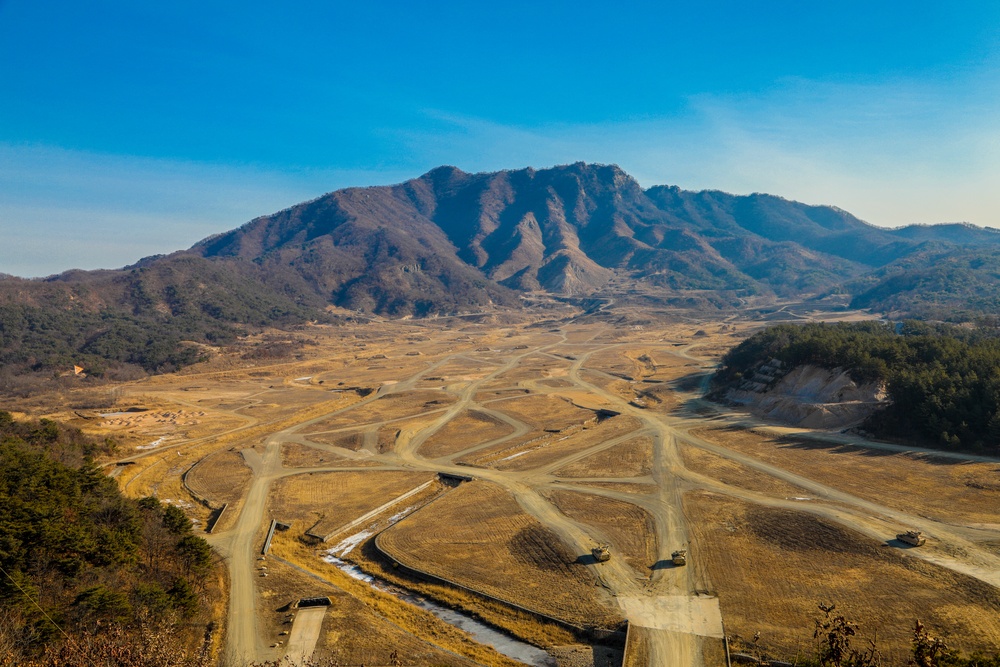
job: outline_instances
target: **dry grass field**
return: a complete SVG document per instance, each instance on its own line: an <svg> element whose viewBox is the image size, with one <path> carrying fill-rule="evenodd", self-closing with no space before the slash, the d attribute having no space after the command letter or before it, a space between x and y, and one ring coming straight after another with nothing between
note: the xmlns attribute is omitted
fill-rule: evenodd
<svg viewBox="0 0 1000 667"><path fill-rule="evenodd" d="M571 427L557 434L552 434L538 441L537 449L533 444L515 454L509 455L492 464L495 469L504 471L511 470L526 471L558 463L571 454L601 445L605 442L625 436L639 428L641 424L636 418L622 415L591 424L585 427Z"/></svg>
<svg viewBox="0 0 1000 667"><path fill-rule="evenodd" d="M949 644L966 651L993 650L1000 644L1000 592L976 580L939 568L920 559L906 557L874 540L805 513L764 508L705 492L686 494L684 503L694 542L700 546L697 553L717 590L728 633L747 639L760 631L760 642L771 656L790 661L810 644L812 619L819 617L818 603L836 603L841 611L860 624L862 636L871 636L877 631L881 650L895 664L904 664L913 623L918 617L936 633L949 637Z"/></svg>
<svg viewBox="0 0 1000 667"><path fill-rule="evenodd" d="M986 463L969 463L936 457L895 453L881 450L832 445L792 438L778 437L755 431L723 429L701 429L691 433L702 438L797 472L810 478L854 495L907 512L919 506L921 514L934 518L972 524L1000 524L1000 464Z"/></svg>
<svg viewBox="0 0 1000 667"><path fill-rule="evenodd" d="M514 386L523 381L533 381L548 378L565 376L568 372L571 361L544 354L534 354L525 358L513 369L500 374L484 387L492 388Z"/></svg>
<svg viewBox="0 0 1000 667"><path fill-rule="evenodd" d="M633 401L636 397L635 385L628 381L614 376L589 370L585 370L580 373L580 378L585 382L617 396L626 401Z"/></svg>
<svg viewBox="0 0 1000 667"><path fill-rule="evenodd" d="M273 516L284 521L302 521L309 525L317 524L316 534L324 534L368 512L434 478L434 473L379 471L373 470L363 472L351 471L302 474L284 478L275 482L271 494Z"/></svg>
<svg viewBox="0 0 1000 667"><path fill-rule="evenodd" d="M337 456L326 451L294 443L289 443L282 446L282 466L288 468L307 468L336 465L347 463L356 464L353 460Z"/></svg>
<svg viewBox="0 0 1000 667"><path fill-rule="evenodd" d="M651 567L656 561L657 550L655 529L652 518L646 511L635 505L606 497L569 491L550 491L546 495L562 512L573 520L596 528L612 546L616 556L620 556L642 577L649 576Z"/></svg>
<svg viewBox="0 0 1000 667"><path fill-rule="evenodd" d="M758 505L712 493L713 487L764 501L809 495L795 485L683 442L683 429L712 442L889 508L977 527L970 538L1000 555L1000 542L983 530L1000 528L1000 464L968 464L778 438L763 431L704 428L678 408L698 391L706 369L759 322L677 320L673 314L617 305L613 322L602 313L583 316L568 305L552 304L544 316L487 314L419 321L362 320L335 327L313 325L299 332L258 335L180 373L141 379L121 387L66 390L51 402L89 433L122 441L122 456L139 455L134 465L110 467L129 496L155 494L203 522L209 513L180 482L186 470L191 491L213 503L230 502L232 511L210 539L225 554L256 552L270 517L294 523L275 538L272 552L321 578L270 562L269 577L243 577L243 590L256 590L260 626L272 641L286 627L276 608L295 597L327 593L334 599L315 656L353 665L387 663L386 646L397 647L402 664L514 666L447 625L348 576L320 558L332 543L312 547L301 539L308 528L326 535L430 480L428 489L331 539L371 532L346 558L379 577L479 616L560 655L559 667L608 667L602 649L576 646L568 631L511 606L520 605L578 624L614 627L622 618L613 594L663 596L718 590L727 631L748 640L757 630L772 656L789 659L812 648L811 629L820 600L836 602L867 629L877 628L889 657L902 665L911 621L918 616L953 645L966 650L1000 645L1000 601L997 590L805 513ZM664 545L672 547L676 529L685 531L692 562L681 572L649 570ZM621 567L586 566L590 538L610 541ZM652 645L639 638L629 664L644 665L663 649L663 636L652 633ZM374 533L388 527L377 540L398 562L455 582L460 586L415 577L376 550ZM438 470L462 471L480 478L453 488L435 480ZM699 640L704 667L721 666L719 641ZM944 558L990 564L988 555L941 548ZM264 358L270 344L287 340L294 354ZM656 485L686 492L683 509ZM443 426L439 420L460 399L463 410ZM625 413L596 422L598 407ZM251 447L254 474L238 452ZM489 415L501 411L522 429ZM653 460L662 441L664 461ZM401 519L400 510L422 508ZM281 657L278 649L258 659Z"/></svg>
<svg viewBox="0 0 1000 667"><path fill-rule="evenodd" d="M694 472L731 486L783 498L809 496L808 492L801 488L785 481L710 452L690 445L680 444L679 448L686 468Z"/></svg>
<svg viewBox="0 0 1000 667"><path fill-rule="evenodd" d="M441 391L427 390L420 390L404 393L390 393L347 412L316 423L310 427L308 433L316 433L348 427L353 427L413 416L429 412L447 409L455 400L454 396Z"/></svg>
<svg viewBox="0 0 1000 667"><path fill-rule="evenodd" d="M639 477L651 474L653 449L652 439L646 436L639 436L573 462L556 470L555 474L561 477L572 478L611 477Z"/></svg>
<svg viewBox="0 0 1000 667"><path fill-rule="evenodd" d="M508 435L514 431L513 427L486 413L474 410L469 410L459 415L425 441L418 450L421 456L432 459L454 454L477 444L487 442Z"/></svg>
<svg viewBox="0 0 1000 667"><path fill-rule="evenodd" d="M646 495L656 492L657 488L653 483L648 484L631 482L616 482L594 481L586 480L577 483L582 487L590 487L623 493L638 495Z"/></svg>
<svg viewBox="0 0 1000 667"><path fill-rule="evenodd" d="M594 412L576 407L566 400L546 395L531 395L526 397L494 401L489 402L490 408L507 414L538 429L552 431L561 431L572 426L581 425L595 417Z"/></svg>
<svg viewBox="0 0 1000 667"><path fill-rule="evenodd" d="M247 467L242 455L234 448L211 453L201 459L187 472L186 483L192 492L217 506L226 503L236 506L246 493L252 476L251 470Z"/></svg>
<svg viewBox="0 0 1000 667"><path fill-rule="evenodd" d="M470 641L465 634L430 614L352 578L314 555L312 551L295 541L278 538L274 544L274 554L314 574L309 576L272 558L268 564L270 577L261 580L263 609L259 616L267 621L267 631L271 644L288 637L278 634L290 628L288 611L277 611L290 601L304 597L329 596L332 603L326 615L314 659L327 660L346 665L391 665L390 656L394 650L402 665L436 665L460 667L487 665L494 667L517 667L515 663L489 648ZM273 652L276 659L283 649Z"/></svg>
<svg viewBox="0 0 1000 667"><path fill-rule="evenodd" d="M588 569L577 563L577 555L569 552L556 535L524 512L510 494L491 484L479 481L465 484L384 532L379 539L380 547L402 564L442 577L486 594L574 623L616 625L620 618L612 603L602 598Z"/></svg>
<svg viewBox="0 0 1000 667"><path fill-rule="evenodd" d="M641 378L646 370L649 375L647 365L626 353L625 349L608 349L595 352L587 358L587 368L602 371L611 375L620 376L627 380L633 380Z"/></svg>

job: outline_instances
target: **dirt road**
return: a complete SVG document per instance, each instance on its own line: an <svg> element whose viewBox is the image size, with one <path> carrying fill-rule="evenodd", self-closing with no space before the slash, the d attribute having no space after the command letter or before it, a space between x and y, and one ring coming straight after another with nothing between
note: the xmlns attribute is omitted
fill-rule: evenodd
<svg viewBox="0 0 1000 667"><path fill-rule="evenodd" d="M654 526L658 564L651 571L637 572L622 557L588 565L608 606L617 606L631 623L648 629L650 665L703 666L702 638L719 638L723 632L718 600L706 594L705 572L696 562L686 567L668 566L672 550L689 546L689 532L681 494L696 489L707 489L769 507L789 508L813 513L880 540L902 526L916 528L955 547L947 552L937 548L910 550L907 554L975 577L1000 588L1000 559L977 543L975 530L1000 539L998 531L953 525L897 510L848 494L804 476L704 440L691 432L727 420L747 420L746 415L718 414L706 418L691 411L668 414L642 408L582 377L583 371L600 373L587 365L594 354L624 346L620 343L593 343L600 329L589 340L569 342L565 332L550 334L548 342L510 351L503 355L458 352L442 356L407 377L401 377L353 405L297 423L268 437L263 452L247 451L244 455L254 474L239 517L231 531L211 537L212 544L228 558L232 585L226 655L238 662L280 657L261 641L257 627L254 565L260 546L270 487L275 479L346 467L282 468L281 445L294 443L333 453L347 459L365 459L365 470L419 470L478 476L509 491L524 511L558 536L572 554L585 555L602 540L600 531L562 513L546 496L559 489L623 500L647 510ZM476 396L530 358L547 355L558 347L564 355L550 355L562 365L559 387L542 383L538 378L511 382L510 388L537 394L579 391L635 421L638 428L524 471L458 465L458 461L476 452L517 440L536 428ZM431 407L400 419L370 420L324 433L359 431L367 435L359 452L310 440L309 428L325 420L371 405L375 401L416 390L419 383L447 364L472 362L491 369L476 379L450 382L442 389L455 399L448 407ZM687 469L679 452L679 442L697 447L807 490L813 500L807 503L771 497L722 483ZM566 479L555 476L557 469L641 435L652 440L653 461L650 475L634 479ZM470 410L490 415L511 428L510 434L474 443L452 454L429 459L420 454L423 443ZM417 417L427 418L426 425L402 431L389 452L376 453L376 432L390 424ZM644 483L656 489L651 494L635 494L620 488L587 485L599 481ZM708 368L710 362L695 356L694 345L678 348L664 346L662 352ZM305 642L290 643L287 655L306 656ZM683 395L681 402L704 409L695 393ZM566 349L579 349L568 364Z"/></svg>

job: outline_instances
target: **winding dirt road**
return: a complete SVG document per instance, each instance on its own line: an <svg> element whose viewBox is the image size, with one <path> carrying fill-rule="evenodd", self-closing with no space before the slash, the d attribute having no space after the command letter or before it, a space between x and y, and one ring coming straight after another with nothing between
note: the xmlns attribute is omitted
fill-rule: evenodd
<svg viewBox="0 0 1000 667"><path fill-rule="evenodd" d="M905 524L958 547L948 553L931 547L907 553L1000 587L1000 559L977 544L977 539L1000 539L1000 533L935 521L848 494L798 474L706 441L691 431L738 417L746 425L748 416L718 412L706 418L690 410L666 414L637 407L620 396L582 379L582 371L599 372L586 366L594 353L625 346L620 343L597 344L590 341L569 343L565 332L551 334L551 342L510 352L501 359L464 352L447 355L410 376L384 386L358 403L277 431L267 438L263 453L243 450L254 475L237 521L231 530L208 538L227 559L232 579L226 653L233 665L273 657L257 628L254 562L259 551L270 486L278 478L346 467L282 468L281 448L284 443L296 443L351 459L366 459L366 470L420 470L476 476L507 489L525 511L555 533L574 554L586 554L601 541L600 532L563 514L544 496L546 491L565 489L622 500L643 507L653 519L659 563L668 563L671 550L689 545L689 532L681 501L683 492L705 488L770 507L785 507L813 513L880 540ZM580 351L566 370L565 378L575 392L586 392L617 412L638 420L638 429L524 472L458 466L461 457L526 435L533 427L475 398L482 388L531 357L577 346ZM651 572L636 572L621 557L588 566L602 586L607 604L616 605L630 622L648 629L650 666L699 667L703 664L701 637L721 637L722 621L717 600L704 592L704 574L699 566L654 568ZM359 452L310 440L309 426L368 405L388 395L412 391L418 383L448 363L470 358L481 364L495 364L495 368L478 379L453 383L444 388L457 400L447 408L428 410L421 415L434 418L425 427L402 432L391 451L376 454L370 441ZM650 476L632 480L616 478L607 481L636 481L656 485L656 494L638 496L619 490L586 486L587 479L560 480L553 474L558 468L609 448L638 435L647 435L653 442L653 467ZM677 446L682 441L808 490L816 499L809 503L784 500L730 486L686 469ZM472 445L451 455L428 459L420 454L421 445L457 417L471 409L491 415L513 428L510 434ZM693 346L674 348L664 345L662 351L708 367L710 362L692 354ZM372 433L398 419L362 423L333 431ZM528 380L511 386L555 394L567 389L546 387ZM704 408L706 404L696 404L697 394L684 396L690 406ZM564 364L567 357L551 356Z"/></svg>

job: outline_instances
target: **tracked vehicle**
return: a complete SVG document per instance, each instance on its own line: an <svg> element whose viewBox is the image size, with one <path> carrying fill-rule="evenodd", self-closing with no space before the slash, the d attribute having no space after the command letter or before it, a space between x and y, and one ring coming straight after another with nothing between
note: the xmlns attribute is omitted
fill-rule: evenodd
<svg viewBox="0 0 1000 667"><path fill-rule="evenodd" d="M686 565L687 554L687 550L677 550L672 553L672 563L676 566L681 566Z"/></svg>
<svg viewBox="0 0 1000 667"><path fill-rule="evenodd" d="M896 539L912 546L921 546L925 544L926 538L922 536L921 531L915 531L911 530L896 535Z"/></svg>
<svg viewBox="0 0 1000 667"><path fill-rule="evenodd" d="M610 552L611 546L610 544L602 544L592 549L592 554L596 561L603 562L610 560L611 554Z"/></svg>

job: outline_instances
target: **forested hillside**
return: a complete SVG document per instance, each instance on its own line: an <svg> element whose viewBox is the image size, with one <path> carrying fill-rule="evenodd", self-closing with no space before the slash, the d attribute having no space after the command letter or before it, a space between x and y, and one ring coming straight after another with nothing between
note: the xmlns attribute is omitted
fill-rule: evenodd
<svg viewBox="0 0 1000 667"><path fill-rule="evenodd" d="M203 354L198 345L224 345L252 327L282 326L326 318L317 299L312 301L277 271L264 276L254 263L237 261L212 262L192 255L150 260L121 271L72 272L40 281L7 278L0 281L0 388L5 388L12 377L25 373L66 373L79 364L89 376L133 376L137 372L168 372L197 361Z"/></svg>
<svg viewBox="0 0 1000 667"><path fill-rule="evenodd" d="M872 322L773 326L752 336L726 354L715 380L716 391L738 381L772 358L780 359L787 368L810 364L826 368L844 368L858 382L884 382L890 399L890 406L869 418L864 428L883 438L906 439L937 448L1000 454L1000 338L994 329L970 330L942 324L932 325L915 321L907 321L899 325Z"/></svg>
<svg viewBox="0 0 1000 667"><path fill-rule="evenodd" d="M968 322L996 315L1000 310L1000 251L994 248L942 248L938 247L897 261L848 286L849 291L855 295L852 301L852 308L869 308L881 312L954 322Z"/></svg>
<svg viewBox="0 0 1000 667"><path fill-rule="evenodd" d="M115 481L93 464L93 455L110 453L115 443L95 441L49 420L16 422L9 413L0 412L0 647L0 664L22 665L51 651L44 664L62 664L53 655L72 656L75 643L93 640L93 633L112 632L121 648L146 645L152 628L169 633L174 655L196 655L205 634L211 598L218 594L217 582L213 582L214 558L207 542L193 534L190 522L181 510L150 497L135 501L122 496Z"/></svg>

